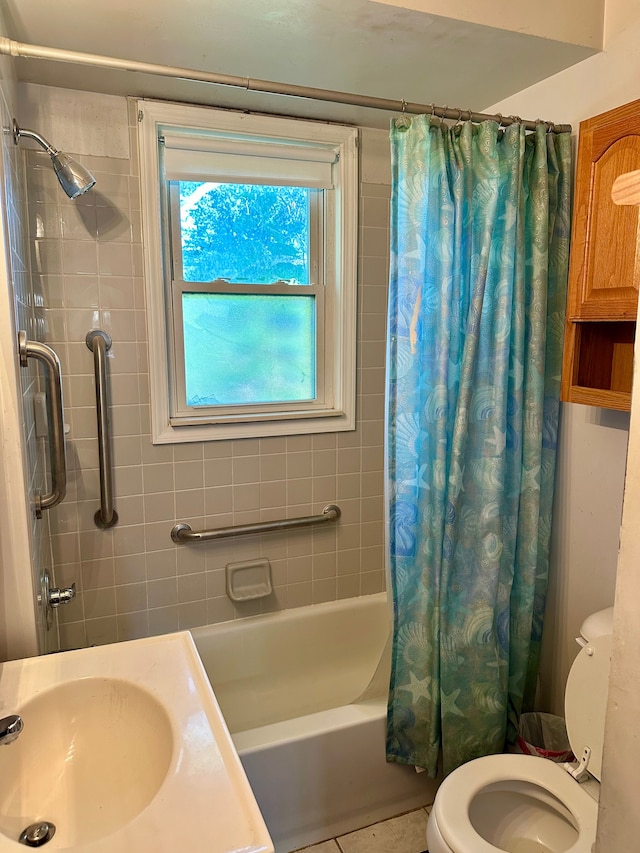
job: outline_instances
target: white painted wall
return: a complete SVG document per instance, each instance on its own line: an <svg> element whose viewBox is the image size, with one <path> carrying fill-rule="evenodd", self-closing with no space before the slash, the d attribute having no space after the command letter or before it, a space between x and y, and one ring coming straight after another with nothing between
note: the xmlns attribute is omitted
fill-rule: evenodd
<svg viewBox="0 0 640 853"><path fill-rule="evenodd" d="M504 29L601 49L603 33L604 0L564 0L560 3L555 0L536 0L535 4L526 0L486 0L480 4L475 0L372 0L379 3Z"/></svg>
<svg viewBox="0 0 640 853"><path fill-rule="evenodd" d="M637 806L638 768L640 764L640 662L638 651L640 647L640 521L640 359L636 358L634 370L634 392L629 439L629 451L614 616L614 638L604 746L603 777L599 811L598 838L594 853L637 853L640 835L640 811ZM636 336L636 353L640 339Z"/></svg>
<svg viewBox="0 0 640 853"><path fill-rule="evenodd" d="M627 414L565 403L562 407L551 553L550 579L541 662L539 699L542 706L563 715L565 685L568 672L578 650L575 640L582 622L586 616L613 603L614 596L629 419Z"/></svg>
<svg viewBox="0 0 640 853"><path fill-rule="evenodd" d="M504 115L516 114L526 118L552 120L573 125L576 133L580 121L614 107L636 99L640 96L638 81L640 69L640 52L638 48L640 31L640 0L608 0L606 7L605 26L605 50L499 103L487 108L487 112L501 111Z"/></svg>

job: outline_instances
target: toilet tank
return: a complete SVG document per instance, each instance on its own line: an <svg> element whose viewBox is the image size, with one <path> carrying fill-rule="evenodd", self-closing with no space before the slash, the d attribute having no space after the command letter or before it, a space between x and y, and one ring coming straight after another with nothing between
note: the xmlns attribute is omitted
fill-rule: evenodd
<svg viewBox="0 0 640 853"><path fill-rule="evenodd" d="M613 606L594 613L587 617L582 624L580 631L581 636L589 643L599 636L610 635L613 633Z"/></svg>

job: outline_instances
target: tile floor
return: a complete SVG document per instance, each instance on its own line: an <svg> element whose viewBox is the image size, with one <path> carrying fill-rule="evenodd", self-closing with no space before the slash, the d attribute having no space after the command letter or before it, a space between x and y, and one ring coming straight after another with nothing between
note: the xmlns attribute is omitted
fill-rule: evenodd
<svg viewBox="0 0 640 853"><path fill-rule="evenodd" d="M313 846L304 848L297 853L421 853L426 852L426 825L430 806L407 813Z"/></svg>

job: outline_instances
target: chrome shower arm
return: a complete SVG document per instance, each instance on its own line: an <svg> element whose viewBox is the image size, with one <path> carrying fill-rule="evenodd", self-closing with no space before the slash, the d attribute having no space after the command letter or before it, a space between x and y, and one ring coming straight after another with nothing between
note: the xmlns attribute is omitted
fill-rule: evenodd
<svg viewBox="0 0 640 853"><path fill-rule="evenodd" d="M15 144L17 145L20 138L29 138L34 140L51 156L57 155L60 152L55 148L45 139L38 133L30 129L20 128L14 118L13 123L13 135Z"/></svg>
<svg viewBox="0 0 640 853"><path fill-rule="evenodd" d="M12 130L14 142L17 146L21 138L33 139L42 147L51 158L52 164L57 177L63 189L70 199L74 199L91 189L96 183L94 176L85 168L71 157L55 148L43 137L33 130L20 128L14 118Z"/></svg>

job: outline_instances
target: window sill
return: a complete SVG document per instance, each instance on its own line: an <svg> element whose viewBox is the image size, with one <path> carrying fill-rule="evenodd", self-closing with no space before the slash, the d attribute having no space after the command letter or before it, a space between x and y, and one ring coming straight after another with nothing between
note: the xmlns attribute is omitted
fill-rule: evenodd
<svg viewBox="0 0 640 853"><path fill-rule="evenodd" d="M231 422L199 424L195 423L176 425L169 422L152 426L152 444L181 443L291 435L349 431L355 430L355 413L336 413L328 416L281 419L274 421Z"/></svg>

